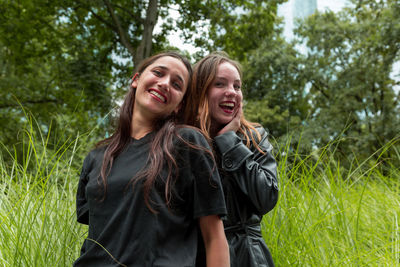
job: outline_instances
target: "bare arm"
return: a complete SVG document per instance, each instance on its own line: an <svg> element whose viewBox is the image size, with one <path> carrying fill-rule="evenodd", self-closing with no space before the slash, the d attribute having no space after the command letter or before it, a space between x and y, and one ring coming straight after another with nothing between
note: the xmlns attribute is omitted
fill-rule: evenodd
<svg viewBox="0 0 400 267"><path fill-rule="evenodd" d="M222 221L218 215L211 215L209 216L204 216L199 218L199 224L204 242L205 247L206 251L206 257L207 267L230 267L229 250L228 244L227 242Z"/></svg>

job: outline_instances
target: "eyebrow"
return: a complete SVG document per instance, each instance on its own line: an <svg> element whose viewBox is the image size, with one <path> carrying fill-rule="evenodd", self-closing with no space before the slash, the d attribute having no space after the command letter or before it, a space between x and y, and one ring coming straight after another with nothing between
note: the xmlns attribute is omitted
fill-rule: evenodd
<svg viewBox="0 0 400 267"><path fill-rule="evenodd" d="M160 68L164 70L169 70L169 68L163 65L157 65L159 66L154 66ZM184 79L178 74L176 75L179 80L183 83L184 83Z"/></svg>
<svg viewBox="0 0 400 267"><path fill-rule="evenodd" d="M219 79L222 80L227 81L228 79L222 76L216 76L215 80ZM234 82L237 82L242 83L241 79L238 79L234 80Z"/></svg>

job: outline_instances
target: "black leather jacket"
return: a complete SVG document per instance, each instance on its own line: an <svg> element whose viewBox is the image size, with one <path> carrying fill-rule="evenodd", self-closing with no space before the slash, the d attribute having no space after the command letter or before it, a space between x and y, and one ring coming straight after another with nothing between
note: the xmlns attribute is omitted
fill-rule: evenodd
<svg viewBox="0 0 400 267"><path fill-rule="evenodd" d="M259 267L274 266L271 255L261 235L260 223L264 214L273 209L277 202L278 198L277 165L272 153L273 148L268 139L268 134L261 126L256 129L261 135L261 139L258 145L265 153L264 155L252 145L249 149L245 144L245 139L232 131L225 133L214 138L214 144L216 147L218 166L223 185L228 215L224 222L225 232L229 243L230 251L231 266L238 267Z"/></svg>

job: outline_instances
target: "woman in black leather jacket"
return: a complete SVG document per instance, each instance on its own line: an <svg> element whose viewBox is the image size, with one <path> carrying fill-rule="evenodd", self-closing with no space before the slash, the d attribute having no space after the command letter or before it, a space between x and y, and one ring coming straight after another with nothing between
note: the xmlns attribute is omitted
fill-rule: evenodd
<svg viewBox="0 0 400 267"><path fill-rule="evenodd" d="M189 100L185 116L186 123L199 127L212 144L214 151L223 185L228 215L224 222L224 226L230 249L231 266L240 267L254 266L261 267L274 265L271 255L262 237L260 223L264 214L273 209L277 202L278 196L277 167L272 152L272 146L269 142L267 132L258 124L248 122L244 117L242 112L241 69L239 63L230 59L225 52L215 52L201 59L195 66L192 81L192 96Z"/></svg>

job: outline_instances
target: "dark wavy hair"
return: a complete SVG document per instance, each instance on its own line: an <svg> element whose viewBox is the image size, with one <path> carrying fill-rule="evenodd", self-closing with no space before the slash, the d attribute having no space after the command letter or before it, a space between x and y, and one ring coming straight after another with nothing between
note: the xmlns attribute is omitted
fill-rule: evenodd
<svg viewBox="0 0 400 267"><path fill-rule="evenodd" d="M241 78L242 78L242 68L240 63L230 58L226 52L222 51L216 51L206 56L196 63L193 70L191 89L191 93L188 99L188 103L185 107L184 114L184 122L189 125L193 125L201 129L204 136L211 142L211 139L215 137L211 135L211 118L209 110L208 93L216 77L218 68L219 65L225 62L232 64L238 71ZM259 148L257 140L261 139L260 134L254 128L261 125L260 124L247 121L243 114L240 120L240 127L238 131L243 134L246 140L246 146L250 146L251 142L262 154L264 152Z"/></svg>
<svg viewBox="0 0 400 267"><path fill-rule="evenodd" d="M145 202L149 209L154 212L150 204L150 193L156 179L158 177L166 162L168 169L168 176L166 180L165 195L167 206L171 200L171 186L173 182L172 175L174 169L177 169L177 164L173 152L173 137L178 136L177 131L177 124L183 120L180 114L174 114L155 122L154 128L155 136L151 142L149 156L146 168L139 172L131 181L133 187L141 177L144 179L143 186ZM129 90L120 109L119 118L116 130L111 136L97 143L96 147L106 146L101 169L99 182L102 186L103 190L103 196L102 201L106 198L107 188L107 179L115 159L131 141L131 131L132 115L135 99L136 88L131 85ZM189 75L188 87L181 103L182 110L186 109L187 98L190 93L192 69L190 62L184 57L176 52L170 51L157 54L142 61L137 69L139 75L150 65L160 58L165 57L173 57L179 59L185 66Z"/></svg>

